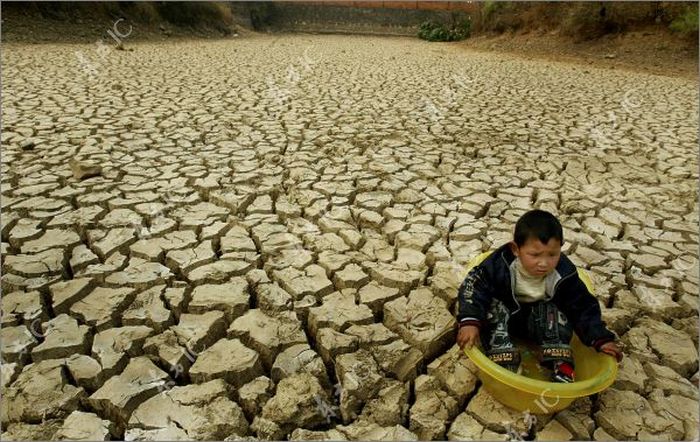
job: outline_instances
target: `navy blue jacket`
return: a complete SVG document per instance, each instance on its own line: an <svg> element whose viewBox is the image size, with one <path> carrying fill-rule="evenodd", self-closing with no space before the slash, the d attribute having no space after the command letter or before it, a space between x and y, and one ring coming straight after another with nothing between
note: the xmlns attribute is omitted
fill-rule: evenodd
<svg viewBox="0 0 700 442"><path fill-rule="evenodd" d="M513 315L520 309L520 304L517 300L514 289L515 283L515 256L507 243L497 249L482 262L470 270L460 287L458 293L459 309L457 317L460 326L469 325L484 326L486 319L486 315L494 298L502 301ZM615 335L606 328L597 299L590 293L578 275L576 266L562 253L554 270L545 277L546 294L545 301L552 301L573 326L582 343L598 349L603 343L615 340Z"/></svg>

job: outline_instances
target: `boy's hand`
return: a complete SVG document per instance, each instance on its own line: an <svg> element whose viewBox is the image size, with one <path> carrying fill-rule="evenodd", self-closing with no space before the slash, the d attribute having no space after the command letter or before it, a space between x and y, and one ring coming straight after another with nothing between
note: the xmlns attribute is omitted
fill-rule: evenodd
<svg viewBox="0 0 700 442"><path fill-rule="evenodd" d="M471 325L467 325L460 328L457 337L457 342L462 350L466 346L467 349L471 348L473 345L479 341L479 327Z"/></svg>
<svg viewBox="0 0 700 442"><path fill-rule="evenodd" d="M611 341L604 344L600 347L599 351L610 355L616 358L617 362L621 362L623 355L622 351L616 343Z"/></svg>

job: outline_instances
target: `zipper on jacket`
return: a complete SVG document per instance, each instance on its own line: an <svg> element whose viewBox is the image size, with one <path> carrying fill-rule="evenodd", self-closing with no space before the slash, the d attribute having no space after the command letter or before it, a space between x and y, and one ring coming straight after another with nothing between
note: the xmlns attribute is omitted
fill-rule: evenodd
<svg viewBox="0 0 700 442"><path fill-rule="evenodd" d="M572 276L577 274L577 273L576 269L575 271L564 277L560 278L559 282L558 280L553 289L552 299L556 295L558 287L562 282L563 281Z"/></svg>
<svg viewBox="0 0 700 442"><path fill-rule="evenodd" d="M511 279L510 283L512 296L517 308L516 309L516 310L511 313L511 315L516 313L522 308L517 300L515 292L514 277L514 276L511 270L510 272L510 267L503 254L501 256L509 271Z"/></svg>

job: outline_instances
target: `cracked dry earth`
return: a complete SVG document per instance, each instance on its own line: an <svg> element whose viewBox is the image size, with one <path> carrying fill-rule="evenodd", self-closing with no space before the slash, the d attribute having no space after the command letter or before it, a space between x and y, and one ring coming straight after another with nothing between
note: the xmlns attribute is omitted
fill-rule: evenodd
<svg viewBox="0 0 700 442"><path fill-rule="evenodd" d="M453 309L467 259L508 240L514 221L529 208L540 207L561 215L565 229L565 252L593 276L605 320L627 346L618 379L610 389L554 415L539 415L535 429L538 440L691 439L698 437L698 329L697 85L687 80L464 51L459 47L396 37L298 36L255 36L238 40L127 44L133 51L108 51L91 79L77 64L75 50L96 59L93 45L6 45L3 52L2 274L2 439L366 439L505 439L527 429L526 417L499 404L479 385L473 365L456 349Z"/></svg>

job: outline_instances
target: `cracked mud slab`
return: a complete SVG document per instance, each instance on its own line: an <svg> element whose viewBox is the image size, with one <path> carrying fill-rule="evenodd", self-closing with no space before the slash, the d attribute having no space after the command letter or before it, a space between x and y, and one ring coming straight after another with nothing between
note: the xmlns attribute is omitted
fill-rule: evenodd
<svg viewBox="0 0 700 442"><path fill-rule="evenodd" d="M697 439L698 320L697 83L683 79L525 59L409 39L359 36L261 35L229 40L132 43L133 51L95 52L94 45L9 43L3 52L2 215L3 439L179 439L506 439L510 432L527 430L523 416L496 403L477 383L474 366L454 347L453 310L465 263L473 256L509 240L514 222L528 209L538 207L559 214L565 227L564 251L593 277L605 319L628 346L617 383L595 399L583 399L554 416L541 416L534 430L540 440ZM83 72L75 51L100 62L95 71Z"/></svg>

